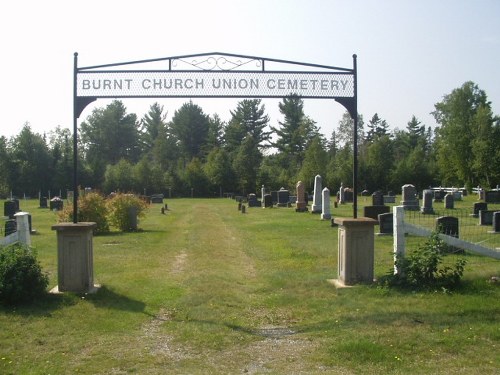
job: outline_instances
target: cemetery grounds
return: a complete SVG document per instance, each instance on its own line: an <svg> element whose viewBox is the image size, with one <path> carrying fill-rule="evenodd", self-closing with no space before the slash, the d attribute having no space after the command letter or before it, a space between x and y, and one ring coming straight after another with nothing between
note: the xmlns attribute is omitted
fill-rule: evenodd
<svg viewBox="0 0 500 375"><path fill-rule="evenodd" d="M328 281L337 277L337 228L310 213L296 213L293 208L248 208L242 215L233 199L170 199L166 213L161 215L159 204L152 204L145 218L139 222L140 232L112 234L94 237L94 280L102 286L97 293L90 295L67 294L51 295L32 306L0 307L0 373L9 374L326 374L497 374L500 367L500 283L491 282L492 276L500 276L500 261L472 254L445 256L450 264L460 256L467 260L462 288L455 291L439 290L428 292L391 290L374 284L337 289ZM32 241L43 269L50 277L49 289L57 284L56 233L50 229L56 221L56 214L47 209L40 209L36 200L21 200L21 209L32 214L33 227L37 232ZM375 236L375 275L380 278L393 268L392 236ZM331 210L334 217L352 215L352 206L347 204ZM414 248L426 239L408 236L407 249ZM468 196L456 205L472 206L476 196ZM372 197L361 197L358 202L360 214Z"/></svg>

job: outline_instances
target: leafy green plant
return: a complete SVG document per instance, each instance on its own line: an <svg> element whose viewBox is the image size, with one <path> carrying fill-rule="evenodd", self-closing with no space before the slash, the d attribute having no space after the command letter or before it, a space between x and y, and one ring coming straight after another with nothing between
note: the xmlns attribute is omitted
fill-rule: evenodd
<svg viewBox="0 0 500 375"><path fill-rule="evenodd" d="M83 222L95 222L97 225L94 230L94 234L102 233L106 233L110 231L106 209L106 200L101 194L94 192L86 193L78 197L78 221ZM73 220L73 205L68 205L58 214L59 218L59 222L69 222Z"/></svg>
<svg viewBox="0 0 500 375"><path fill-rule="evenodd" d="M112 198L108 200L106 205L109 223L124 232L137 230L137 226L135 221L137 217L144 217L148 206L145 201L132 194L117 193Z"/></svg>
<svg viewBox="0 0 500 375"><path fill-rule="evenodd" d="M30 302L40 297L45 293L48 282L48 276L43 273L40 265L37 260L36 254L34 250L25 245L19 243L0 248L0 301L9 304L23 303Z"/></svg>
<svg viewBox="0 0 500 375"><path fill-rule="evenodd" d="M443 261L443 254L449 253L448 245L441 240L437 232L433 232L427 241L405 257L399 257L396 261L396 268L400 271L396 274L392 274L392 269L389 275L382 279L382 283L391 286L398 286L407 287L415 289L431 289L442 288L449 289L458 286L461 280L466 263L466 259L458 259L453 267L442 265Z"/></svg>

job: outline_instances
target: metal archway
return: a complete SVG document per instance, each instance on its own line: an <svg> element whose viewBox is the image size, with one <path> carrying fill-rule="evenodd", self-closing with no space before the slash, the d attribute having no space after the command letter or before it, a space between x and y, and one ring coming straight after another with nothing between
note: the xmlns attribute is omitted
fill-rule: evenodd
<svg viewBox="0 0 500 375"><path fill-rule="evenodd" d="M78 53L74 53L74 94L73 151L74 165L73 188L74 193L73 206L73 222L77 223L78 192L77 169L77 120L86 106L99 98L283 98L294 93L302 98L333 99L345 107L354 122L353 147L353 217L357 218L357 130L358 126L357 103L357 56L353 54L353 68L345 68L252 56L214 52L205 53L82 67L78 67ZM269 66L276 67L269 70Z"/></svg>

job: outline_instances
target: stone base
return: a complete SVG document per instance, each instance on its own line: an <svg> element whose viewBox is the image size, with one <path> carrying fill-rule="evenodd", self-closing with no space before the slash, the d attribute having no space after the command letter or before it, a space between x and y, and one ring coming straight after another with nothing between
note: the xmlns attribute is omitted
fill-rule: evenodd
<svg viewBox="0 0 500 375"><path fill-rule="evenodd" d="M321 219L324 220L330 220L331 218L331 214L321 214Z"/></svg>
<svg viewBox="0 0 500 375"><path fill-rule="evenodd" d="M308 212L308 208L307 207L303 207L301 208L297 207L295 210L295 212Z"/></svg>
<svg viewBox="0 0 500 375"><path fill-rule="evenodd" d="M61 294L70 292L72 293L76 293L93 294L97 293L101 286L100 284L93 284L95 285L88 290L86 291L72 292L74 291L62 291L64 292L59 291L59 286L56 286L49 291L50 294Z"/></svg>
<svg viewBox="0 0 500 375"><path fill-rule="evenodd" d="M434 212L433 208L431 208L421 207L420 212L423 214L434 214Z"/></svg>
<svg viewBox="0 0 500 375"><path fill-rule="evenodd" d="M333 285L337 288L350 288L356 286L354 285L347 285L343 283L340 279L327 279L327 281L328 283Z"/></svg>

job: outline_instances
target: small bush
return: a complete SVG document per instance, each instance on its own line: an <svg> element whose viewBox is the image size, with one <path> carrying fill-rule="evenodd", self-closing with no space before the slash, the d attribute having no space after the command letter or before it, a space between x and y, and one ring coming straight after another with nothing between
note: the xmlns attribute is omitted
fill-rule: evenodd
<svg viewBox="0 0 500 375"><path fill-rule="evenodd" d="M78 197L78 222L95 222L97 225L94 230L94 234L105 233L109 232L109 225L106 213L106 202L104 197L98 193L93 192L89 193L86 193ZM73 219L73 205L67 205L63 210L59 212L59 222L71 222Z"/></svg>
<svg viewBox="0 0 500 375"><path fill-rule="evenodd" d="M108 217L110 224L116 227L122 231L133 231L138 229L135 222L136 217L144 217L147 207L147 203L143 200L131 194L118 193L108 200L106 205L108 213Z"/></svg>
<svg viewBox="0 0 500 375"><path fill-rule="evenodd" d="M31 302L45 294L48 283L48 276L42 272L41 268L36 258L36 254L33 250L26 246L19 243L0 248L0 301L7 304L14 304Z"/></svg>
<svg viewBox="0 0 500 375"><path fill-rule="evenodd" d="M425 243L406 257L401 257L396 260L396 266L399 271L398 274L393 274L393 270L384 278L381 281L384 285L405 287L415 289L425 289L429 290L442 289L451 289L459 285L461 280L466 262L466 259L458 259L454 267L442 266L443 255L449 251L448 246L439 237L437 233L433 233Z"/></svg>

